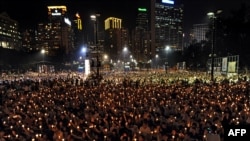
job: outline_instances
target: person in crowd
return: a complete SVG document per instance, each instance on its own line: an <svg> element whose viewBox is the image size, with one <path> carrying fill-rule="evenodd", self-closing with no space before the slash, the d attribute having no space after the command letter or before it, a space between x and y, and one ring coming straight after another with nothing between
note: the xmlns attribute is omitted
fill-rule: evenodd
<svg viewBox="0 0 250 141"><path fill-rule="evenodd" d="M105 75L99 83L93 83L91 79L84 79L79 76L73 77L58 74L49 76L35 75L24 76L20 79L8 77L1 78L1 97L0 114L1 118L0 125L0 140L7 141L17 140L68 141L82 140L109 141L149 141L153 140L158 141L172 141L179 140L183 141L194 140L206 140L207 135L210 133L218 134L223 141L224 128L230 125L246 124L250 124L250 116L249 109L250 105L248 88L250 87L250 83L245 79L223 81L224 78L217 78L215 83L210 83L207 75L199 73L162 73L137 72L133 73L113 73L109 75ZM76 82L74 79L82 83L71 83Z"/></svg>

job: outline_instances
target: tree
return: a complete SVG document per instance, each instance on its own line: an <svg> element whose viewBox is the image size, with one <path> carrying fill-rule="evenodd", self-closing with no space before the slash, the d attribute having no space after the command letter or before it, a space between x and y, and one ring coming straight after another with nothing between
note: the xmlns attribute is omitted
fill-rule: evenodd
<svg viewBox="0 0 250 141"><path fill-rule="evenodd" d="M240 57L240 65L241 67L246 66L250 67L250 57L249 59L250 53L250 47L249 49L250 43L250 14L249 16L250 11L250 7L248 7L244 4L243 3L241 7L239 10L233 11L232 12L232 16L227 19L225 23L226 27L225 38L225 44L228 48L227 53L229 55L239 55Z"/></svg>

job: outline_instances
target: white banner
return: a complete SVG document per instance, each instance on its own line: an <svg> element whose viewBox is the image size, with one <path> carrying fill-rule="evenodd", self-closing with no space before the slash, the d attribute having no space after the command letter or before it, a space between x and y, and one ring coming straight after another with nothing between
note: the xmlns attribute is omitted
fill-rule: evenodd
<svg viewBox="0 0 250 141"><path fill-rule="evenodd" d="M233 62L229 62L228 65L228 72L231 73L235 73L236 71L236 62L235 61Z"/></svg>
<svg viewBox="0 0 250 141"><path fill-rule="evenodd" d="M90 74L90 60L86 59L85 60L85 74L86 76Z"/></svg>
<svg viewBox="0 0 250 141"><path fill-rule="evenodd" d="M228 64L227 57L224 57L222 60L222 71L225 72L227 71L227 66L228 68L227 64L228 66L227 62Z"/></svg>

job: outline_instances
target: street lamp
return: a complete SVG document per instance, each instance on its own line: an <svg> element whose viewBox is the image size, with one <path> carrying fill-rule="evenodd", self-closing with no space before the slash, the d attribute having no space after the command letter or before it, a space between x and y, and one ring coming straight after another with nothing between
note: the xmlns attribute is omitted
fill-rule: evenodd
<svg viewBox="0 0 250 141"><path fill-rule="evenodd" d="M86 57L86 55L87 49L84 45L79 52L80 53L79 56L78 71L80 72L84 72L84 68L86 68L86 65L84 61L85 61Z"/></svg>
<svg viewBox="0 0 250 141"><path fill-rule="evenodd" d="M156 53L155 57L156 69L158 69L158 61L159 55L157 54Z"/></svg>
<svg viewBox="0 0 250 141"><path fill-rule="evenodd" d="M125 56L128 50L127 47L124 47L123 50L123 56L124 68L124 72L125 70L125 64L126 60L125 62Z"/></svg>
<svg viewBox="0 0 250 141"><path fill-rule="evenodd" d="M216 31L215 27L216 29L215 25L216 15L221 13L222 11L223 10L219 10L217 11L215 12L217 13L211 12L207 13L207 15L212 21L212 37L211 52L211 80L213 83L214 79L214 59L215 55L214 53L215 43L215 29Z"/></svg>
<svg viewBox="0 0 250 141"><path fill-rule="evenodd" d="M104 68L103 66L104 69L102 69L107 71L108 69L106 68L110 68L109 61L108 60L109 56L106 54L104 54L103 57L103 64Z"/></svg>
<svg viewBox="0 0 250 141"><path fill-rule="evenodd" d="M43 59L42 58L42 63L40 67L41 67L41 72L45 72L44 66L45 68L44 64L45 66L44 59L45 53L45 49L42 49L41 52Z"/></svg>
<svg viewBox="0 0 250 141"><path fill-rule="evenodd" d="M90 17L93 22L94 20L95 26L94 25L95 39L95 44L97 52L96 59L97 65L96 63L97 74L97 78L99 78L99 74L100 76L99 71L100 64L99 57L99 53L98 38L98 26L97 17L101 16L99 15L101 14L93 14L95 15L91 15Z"/></svg>
<svg viewBox="0 0 250 141"><path fill-rule="evenodd" d="M42 48L41 53L43 56L43 60L42 60L44 64L44 61L45 49L43 49Z"/></svg>
<svg viewBox="0 0 250 141"><path fill-rule="evenodd" d="M166 58L167 62L165 62L165 70L167 74L168 64L169 60L168 59L168 52L170 51L170 47L168 46L165 47L166 54Z"/></svg>
<svg viewBox="0 0 250 141"><path fill-rule="evenodd" d="M87 46L86 48L85 46L81 48L81 53L86 57L87 50Z"/></svg>
<svg viewBox="0 0 250 141"><path fill-rule="evenodd" d="M108 59L108 55L106 54L103 56L105 61Z"/></svg>

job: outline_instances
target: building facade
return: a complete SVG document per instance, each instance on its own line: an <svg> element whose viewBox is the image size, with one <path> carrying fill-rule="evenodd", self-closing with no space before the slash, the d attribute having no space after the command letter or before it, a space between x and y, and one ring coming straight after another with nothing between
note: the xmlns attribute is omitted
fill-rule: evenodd
<svg viewBox="0 0 250 141"><path fill-rule="evenodd" d="M128 47L129 49L129 36L128 29L123 28L122 25L122 19L114 17L110 17L104 20L104 27L105 31L104 38L105 43L104 44L104 53L108 54L109 58L114 61L121 60L123 59L122 55L123 53L122 51L124 47Z"/></svg>
<svg viewBox="0 0 250 141"><path fill-rule="evenodd" d="M137 60L139 62L146 62L151 59L151 52L152 54L150 43L150 36L149 25L150 27L149 20L149 13L148 9L143 7L139 7L137 10L136 26L134 30L132 36L133 34L132 40L133 38L132 44L133 48L132 49L132 53L136 61Z"/></svg>
<svg viewBox="0 0 250 141"><path fill-rule="evenodd" d="M165 47L168 46L173 50L182 50L183 48L183 9L181 6L175 5L175 4L174 0L151 0L150 9L151 10L150 14L150 20L151 42L151 46L152 56L155 56L156 52Z"/></svg>
<svg viewBox="0 0 250 141"><path fill-rule="evenodd" d="M26 52L40 51L39 50L41 49L37 43L38 40L37 35L37 30L33 29L27 29L21 33L22 39L22 50Z"/></svg>
<svg viewBox="0 0 250 141"><path fill-rule="evenodd" d="M74 16L74 21L72 26L74 35L74 44L75 48L81 48L81 47L84 43L84 39L83 28L82 21L81 17L79 13L76 13Z"/></svg>
<svg viewBox="0 0 250 141"><path fill-rule="evenodd" d="M6 12L0 14L0 47L8 49L20 50L21 48L21 35L20 35L18 22L10 18Z"/></svg>
<svg viewBox="0 0 250 141"><path fill-rule="evenodd" d="M40 23L38 25L37 33L38 39L38 43L41 49L45 49L47 55L54 56L61 54L70 55L74 48L74 34L71 21L68 17L67 12L67 7L65 6L48 6L48 22Z"/></svg>
<svg viewBox="0 0 250 141"><path fill-rule="evenodd" d="M206 36L206 32L207 33L209 29L208 24L194 24L192 30L192 36L193 34L192 38L193 36L192 40L195 40L197 42L205 41L207 40Z"/></svg>

